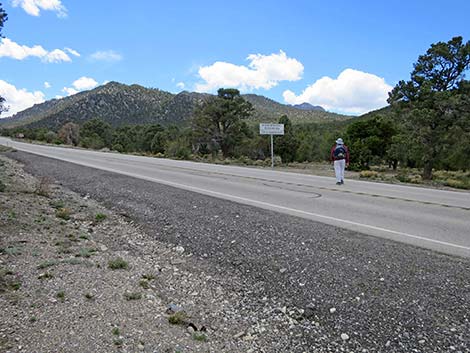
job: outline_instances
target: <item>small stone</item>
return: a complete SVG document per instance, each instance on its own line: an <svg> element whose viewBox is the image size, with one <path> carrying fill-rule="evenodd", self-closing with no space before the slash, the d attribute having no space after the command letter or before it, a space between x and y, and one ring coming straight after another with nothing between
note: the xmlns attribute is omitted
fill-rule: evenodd
<svg viewBox="0 0 470 353"><path fill-rule="evenodd" d="M185 250L184 247L180 246L176 246L178 247L175 247L175 251L180 254L183 254Z"/></svg>
<svg viewBox="0 0 470 353"><path fill-rule="evenodd" d="M238 333L233 336L235 339L241 338L241 337L245 335L245 333L246 332L242 331Z"/></svg>
<svg viewBox="0 0 470 353"><path fill-rule="evenodd" d="M282 268L278 271L281 273L284 273L288 270L286 268Z"/></svg>
<svg viewBox="0 0 470 353"><path fill-rule="evenodd" d="M418 343L420 344L424 344L425 342L425 340L423 339L421 340L419 340Z"/></svg>
<svg viewBox="0 0 470 353"><path fill-rule="evenodd" d="M343 333L341 334L341 338L344 342L345 341L349 339L349 335L345 334L347 333Z"/></svg>
<svg viewBox="0 0 470 353"><path fill-rule="evenodd" d="M333 307L329 309L330 313L332 314L336 312L336 308Z"/></svg>
<svg viewBox="0 0 470 353"><path fill-rule="evenodd" d="M388 340L385 345L387 347L389 347L391 344L392 343Z"/></svg>
<svg viewBox="0 0 470 353"><path fill-rule="evenodd" d="M104 252L108 250L107 246L106 246L103 244L101 244L100 247L99 245L100 251Z"/></svg>
<svg viewBox="0 0 470 353"><path fill-rule="evenodd" d="M281 308L280 311L284 314L288 313L287 312L287 308L285 306Z"/></svg>
<svg viewBox="0 0 470 353"><path fill-rule="evenodd" d="M141 351L143 351L145 348L145 346L141 344L140 344L136 347Z"/></svg>

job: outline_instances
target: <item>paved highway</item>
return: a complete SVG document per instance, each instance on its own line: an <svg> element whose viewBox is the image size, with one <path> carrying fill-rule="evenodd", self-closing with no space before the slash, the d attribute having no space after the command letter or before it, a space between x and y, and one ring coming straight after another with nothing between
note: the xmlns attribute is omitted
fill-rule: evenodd
<svg viewBox="0 0 470 353"><path fill-rule="evenodd" d="M272 210L313 220L364 233L455 255L470 257L470 193L466 192L438 190L418 187L385 184L361 181L347 180L345 185L336 186L334 178L258 169L170 160L66 148L27 144L0 137L0 144L11 146L19 150L95 168L122 174L241 203Z"/></svg>

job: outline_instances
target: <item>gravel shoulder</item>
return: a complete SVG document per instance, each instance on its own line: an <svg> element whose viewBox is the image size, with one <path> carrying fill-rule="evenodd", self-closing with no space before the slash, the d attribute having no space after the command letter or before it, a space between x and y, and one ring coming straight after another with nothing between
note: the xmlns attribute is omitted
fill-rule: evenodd
<svg viewBox="0 0 470 353"><path fill-rule="evenodd" d="M30 242L49 237L51 231L65 226L88 232L97 249L103 244L107 251L96 251L90 258L94 266L73 266L62 261L76 256L76 249L51 269L66 268L59 275L70 275L71 295L58 284L47 292L44 285L34 291L45 291L43 302L52 309L61 306L60 314L52 326L67 343L63 351L81 351L71 345L88 343L91 337L101 337L106 343L92 351L113 347L112 325L128 327L127 337L123 335L122 349L132 350L143 346L147 351L301 352L470 352L470 261L363 235L318 223L209 197L153 183L46 158L15 152L7 155L27 165L25 169L38 178L47 177L60 185L59 191L77 201L71 205L72 219L33 236L27 225L21 237L8 240L13 243L24 238ZM19 320L17 310L2 319L0 335L18 345L25 333L39 330L28 326L43 325L42 320L30 322L29 316L37 316L27 301ZM188 325L169 325L166 311L171 303L184 308L199 331L204 325L207 342L195 341ZM17 205L24 198L14 197L1 204L2 222L9 226L8 212L14 207L25 212L34 194L25 193L25 204ZM27 259L12 267L15 274L30 266L29 283L39 276L35 257L31 249ZM108 294L102 302L85 300L84 293L101 283ZM130 270L111 272L106 263L116 255L129 261ZM139 282L147 272L156 274L149 290L139 288ZM89 305L96 305L90 312L99 313L84 320L77 313ZM125 300L125 293L139 290L146 296L139 300ZM20 261L24 256L7 254L0 256L3 267L9 261ZM47 197L42 208L57 222ZM14 236L2 226L2 242ZM65 302L53 297L59 290L66 292ZM18 321L17 334L3 334ZM108 216L98 224L93 218L100 212ZM38 259L44 261L54 253L55 245L51 244L49 254ZM53 278L37 283L54 283L60 279L54 274ZM8 294L19 294L28 287L24 286ZM91 335L82 334L88 327ZM39 208L32 205L31 213Z"/></svg>

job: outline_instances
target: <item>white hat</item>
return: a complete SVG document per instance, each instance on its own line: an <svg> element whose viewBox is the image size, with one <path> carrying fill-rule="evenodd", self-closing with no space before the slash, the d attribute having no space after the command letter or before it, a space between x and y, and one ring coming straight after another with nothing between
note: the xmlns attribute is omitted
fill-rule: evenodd
<svg viewBox="0 0 470 353"><path fill-rule="evenodd" d="M335 143L340 145L344 144L343 140L341 139L343 138L339 138L335 141L337 142Z"/></svg>

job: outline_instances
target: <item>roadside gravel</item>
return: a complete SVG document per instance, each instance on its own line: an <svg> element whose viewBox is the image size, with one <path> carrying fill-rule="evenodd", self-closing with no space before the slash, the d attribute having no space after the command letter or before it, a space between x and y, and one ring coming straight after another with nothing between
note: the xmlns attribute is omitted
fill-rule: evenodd
<svg viewBox="0 0 470 353"><path fill-rule="evenodd" d="M230 342L249 344L242 347L226 347L220 351L318 352L470 352L470 260L439 254L434 252L360 234L315 222L217 199L162 185L37 156L16 152L8 155L26 164L26 170L37 176L48 176L84 197L94 199L109 209L139 225L143 234L164 248L182 252L183 262L178 264L178 270L186 272L185 278L196 278L209 291L219 287L222 294L216 298L185 292L180 301L194 302L190 309L207 319L214 335L230 330ZM217 280L216 287L210 280ZM115 239L122 237L116 232Z"/></svg>

